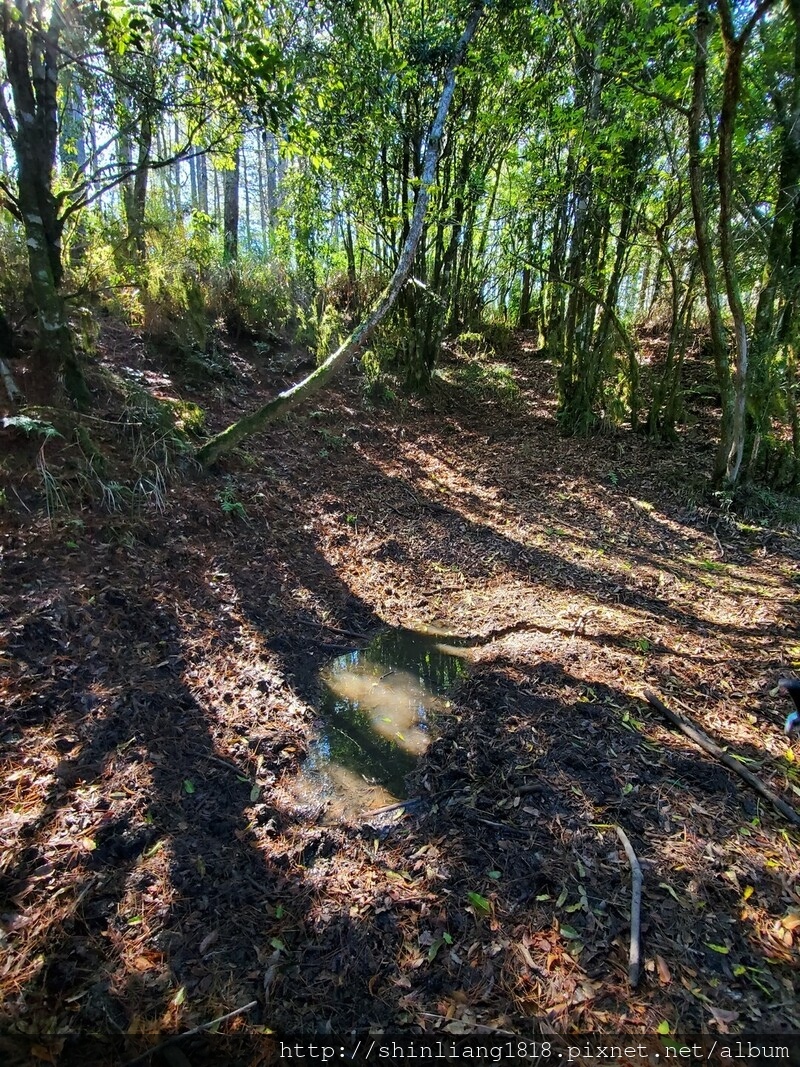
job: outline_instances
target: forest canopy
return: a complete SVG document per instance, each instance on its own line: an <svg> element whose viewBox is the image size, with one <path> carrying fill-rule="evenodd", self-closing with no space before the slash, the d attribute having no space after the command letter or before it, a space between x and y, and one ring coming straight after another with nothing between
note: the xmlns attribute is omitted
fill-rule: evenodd
<svg viewBox="0 0 800 1067"><path fill-rule="evenodd" d="M213 364L217 331L267 344L282 336L302 343L322 365L385 296L383 311L356 352L370 386L379 391L389 379L415 389L431 387L444 338L500 326L530 329L555 369L559 422L568 435L624 424L665 442L674 439L685 415L683 365L690 351L708 367L709 400L719 408L719 444L712 482L730 489L746 478L788 487L796 483L800 450L796 380L800 162L800 4L793 0L741 4L703 0L657 8L636 0L463 3L452 0L293 3L62 3L3 0L0 102L0 299L3 378L11 401L54 403L62 396L91 411L92 322L100 313L120 318L182 359ZM647 331L659 333L661 357L654 361L640 343ZM452 82L445 122L436 133L437 109Z"/></svg>

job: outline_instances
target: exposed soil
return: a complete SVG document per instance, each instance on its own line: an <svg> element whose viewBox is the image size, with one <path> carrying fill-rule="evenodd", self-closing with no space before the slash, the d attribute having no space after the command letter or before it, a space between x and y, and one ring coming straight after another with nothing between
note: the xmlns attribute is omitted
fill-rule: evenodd
<svg viewBox="0 0 800 1067"><path fill-rule="evenodd" d="M560 438L554 418L552 370L523 335L505 358L522 395L460 387L454 356L431 398L371 409L354 372L303 414L265 433L211 474L175 460L165 493L117 513L81 501L67 463L52 466L66 505L49 521L40 506L35 446L4 430L6 502L2 516L2 832L0 836L0 1023L6 1035L30 1035L28 1054L44 1062L72 1063L76 1032L99 1034L99 1062L116 1063L111 1038L181 1032L255 1000L256 1006L224 1025L229 1032L337 1033L355 1029L394 1033L652 1032L666 1021L674 1032L777 1032L800 1028L800 834L731 774L666 725L640 697L647 686L741 756L785 800L800 809L799 747L782 736L786 701L769 691L799 663L797 537L743 522L701 504L712 451L702 417L669 449L624 432L584 441ZM317 670L385 625L431 626L474 640L470 670L411 786L417 806L329 826L321 803L298 805L291 788L314 730ZM102 344L107 366L135 365L162 394L201 402L218 429L292 376L267 371L255 353L237 353L238 377L209 396L163 376L128 336L109 329ZM625 829L643 866L643 976L637 990L627 986L630 872L614 827ZM119 440L113 397L97 411L97 442Z"/></svg>

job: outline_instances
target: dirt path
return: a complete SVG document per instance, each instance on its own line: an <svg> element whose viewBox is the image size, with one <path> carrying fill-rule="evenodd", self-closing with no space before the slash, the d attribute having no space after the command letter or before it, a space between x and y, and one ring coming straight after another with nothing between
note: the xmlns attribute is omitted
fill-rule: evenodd
<svg viewBox="0 0 800 1067"><path fill-rule="evenodd" d="M115 1036L182 1031L255 999L257 1007L229 1024L234 1031L335 1032L369 1027L390 1032L640 1032L800 1028L796 979L800 950L799 834L645 707L640 694L651 687L743 757L785 800L800 808L800 774L780 727L788 708L769 690L799 663L797 540L696 506L710 454L699 424L671 451L625 434L589 442L559 439L553 417L551 371L524 337L507 358L521 395L485 389L479 404L451 364L431 401L366 410L354 376L303 417L266 435L220 473L175 475L162 511L123 516L77 507L51 525L33 514L5 512L2 536L3 801L0 864L3 1028L41 1035L80 1030ZM318 667L382 625L434 625L467 637L502 635L473 649L471 666L411 791L441 798L367 823L322 827L320 810L296 805L290 788L312 734ZM627 831L644 869L642 982L634 992L626 985L630 876L614 827ZM53 1062L66 1062L74 1042L38 1039ZM245 400L230 389L213 418L221 426ZM254 367L241 389L273 384Z"/></svg>

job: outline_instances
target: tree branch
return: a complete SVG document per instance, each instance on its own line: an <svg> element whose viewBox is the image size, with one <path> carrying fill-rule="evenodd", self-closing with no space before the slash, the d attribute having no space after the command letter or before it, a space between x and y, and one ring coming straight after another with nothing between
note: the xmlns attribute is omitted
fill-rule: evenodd
<svg viewBox="0 0 800 1067"><path fill-rule="evenodd" d="M800 826L800 814L792 807L784 801L732 755L722 749L696 726L668 708L657 696L647 689L643 694L647 701L696 744L707 753L717 759L746 782L754 790L767 800L790 822L796 826Z"/></svg>

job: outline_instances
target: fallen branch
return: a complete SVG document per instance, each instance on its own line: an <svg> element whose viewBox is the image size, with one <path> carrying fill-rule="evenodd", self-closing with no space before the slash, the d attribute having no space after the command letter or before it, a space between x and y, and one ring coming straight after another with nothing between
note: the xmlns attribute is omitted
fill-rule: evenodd
<svg viewBox="0 0 800 1067"><path fill-rule="evenodd" d="M696 726L668 708L664 704L652 691L644 691L645 699L675 726L707 753L717 759L746 782L753 790L769 801L772 806L794 825L800 826L800 814L773 791L759 778L746 768L733 756L721 748Z"/></svg>
<svg viewBox="0 0 800 1067"><path fill-rule="evenodd" d="M643 878L641 868L637 857L627 836L621 827L617 826L616 831L626 853L631 870L632 884L629 962L628 974L630 987L635 989L639 980L641 968L641 952L640 933L642 882Z"/></svg>
<svg viewBox="0 0 800 1067"><path fill-rule="evenodd" d="M157 1053L187 1038L191 1037L227 1020L250 1010L257 1006L258 1001L253 1001L229 1012L208 1022L195 1027L181 1034L176 1035L161 1043L125 1064L124 1067L132 1067L136 1064L142 1063Z"/></svg>

